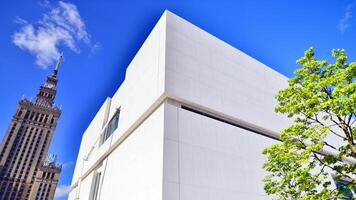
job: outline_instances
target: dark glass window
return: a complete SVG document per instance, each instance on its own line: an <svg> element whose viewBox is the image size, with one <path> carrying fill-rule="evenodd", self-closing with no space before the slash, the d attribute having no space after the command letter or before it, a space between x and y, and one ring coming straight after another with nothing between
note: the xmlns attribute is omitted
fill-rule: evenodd
<svg viewBox="0 0 356 200"><path fill-rule="evenodd" d="M33 120L34 114L34 112L31 112L31 114L30 119Z"/></svg>
<svg viewBox="0 0 356 200"><path fill-rule="evenodd" d="M101 141L101 144L105 142L112 134L117 128L119 123L120 110L118 110L114 115L110 121L109 122L103 133Z"/></svg>
<svg viewBox="0 0 356 200"><path fill-rule="evenodd" d="M99 188L101 177L101 172L95 172L93 181L92 185L93 183L92 187L91 196L90 194L91 198L89 199L93 200L97 200L98 198L99 189L100 187Z"/></svg>

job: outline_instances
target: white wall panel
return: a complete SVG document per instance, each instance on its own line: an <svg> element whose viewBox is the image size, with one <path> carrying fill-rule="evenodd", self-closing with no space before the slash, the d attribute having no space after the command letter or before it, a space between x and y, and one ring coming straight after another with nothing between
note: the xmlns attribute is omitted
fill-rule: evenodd
<svg viewBox="0 0 356 200"><path fill-rule="evenodd" d="M229 125L225 123L167 104L165 107L165 134L164 151L164 171L163 175L164 183L164 193L167 198L163 200L169 200L169 191L176 194L179 190L180 200L203 200L210 199L214 200L227 199L242 199L249 197L248 199L268 199L263 190L263 185L261 181L265 174L264 170L261 167L264 161L264 156L260 153L263 149L276 141L249 131ZM169 136L174 132L178 132L178 137L173 137ZM171 126L175 121L178 126Z"/></svg>
<svg viewBox="0 0 356 200"><path fill-rule="evenodd" d="M238 50L211 35L186 21L171 13L167 13L166 60L166 91L169 95L176 96L200 105L226 114L259 126L276 132L282 129L289 122L286 118L274 113L275 103L274 96L278 90L286 86L287 82L287 78Z"/></svg>
<svg viewBox="0 0 356 200"><path fill-rule="evenodd" d="M121 109L119 122L119 126L112 136L113 138L108 139L104 144L100 146L96 144L94 149L90 154L90 150L96 140L100 137L103 121L105 118L104 110L106 111L106 104L102 106L102 107L87 129L83 136L80 149L77 160L76 167L73 177L72 183L77 182L79 177L89 170L111 145L115 143L122 135L140 116L144 114L147 110L164 92L164 83L165 37L165 16L162 17L142 46L135 57L127 68L125 80L112 98L108 115L109 115L109 121L119 107ZM83 170L81 170L83 157L89 154L88 160L84 162Z"/></svg>
<svg viewBox="0 0 356 200"><path fill-rule="evenodd" d="M77 161L75 166L75 170L73 175L72 182L76 181L82 173L84 173L82 169L82 164L83 159L90 151L93 145L99 145L96 142L101 131L105 120L105 116L108 114L107 112L110 107L111 99L107 98L98 112L84 133L82 137L80 149L77 157Z"/></svg>
<svg viewBox="0 0 356 200"><path fill-rule="evenodd" d="M163 124L164 114L163 105L158 109L140 125L108 158L106 169L101 192L101 199L114 199L137 200L141 199L150 200L157 200L162 199L163 154Z"/></svg>

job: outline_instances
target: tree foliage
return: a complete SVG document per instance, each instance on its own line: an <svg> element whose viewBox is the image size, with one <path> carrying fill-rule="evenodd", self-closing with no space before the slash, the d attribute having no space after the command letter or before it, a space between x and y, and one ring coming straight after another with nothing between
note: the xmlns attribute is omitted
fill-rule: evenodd
<svg viewBox="0 0 356 200"><path fill-rule="evenodd" d="M278 92L276 99L278 103L275 109L276 112L286 114L295 122L280 133L281 143L274 144L263 150L263 154L267 155L267 160L262 167L269 172L264 179L264 188L267 194L271 195L278 200L299 200L336 199L347 196L350 191L356 187L356 130L354 124L356 117L356 62L347 63L347 57L343 49L332 50L334 62L330 64L325 60L317 60L314 55L313 48L309 48L297 62L301 67L294 72L295 76L288 81L288 87ZM332 179L347 181L344 185L336 187ZM331 142L329 138L338 138Z"/></svg>

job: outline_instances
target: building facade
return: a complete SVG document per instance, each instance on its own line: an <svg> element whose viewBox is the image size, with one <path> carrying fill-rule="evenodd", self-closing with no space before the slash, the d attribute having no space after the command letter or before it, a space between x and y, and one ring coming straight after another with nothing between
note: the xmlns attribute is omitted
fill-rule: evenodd
<svg viewBox="0 0 356 200"><path fill-rule="evenodd" d="M34 181L33 188L31 194L30 199L34 199L38 200L43 199L43 200L48 199L53 199L58 182L60 173L61 171L61 167L56 165L55 161L51 161L53 162L45 162L43 165L39 166L39 168Z"/></svg>
<svg viewBox="0 0 356 200"><path fill-rule="evenodd" d="M63 55L61 55L52 74L48 76L45 82L40 88L34 101L27 99L21 99L11 121L6 133L0 146L0 200L30 200L39 199L48 200L53 199L55 190L62 167L57 165L53 162L45 162L48 149L58 120L61 114L60 108L54 105L54 101L56 94L57 77L58 69Z"/></svg>
<svg viewBox="0 0 356 200"><path fill-rule="evenodd" d="M287 78L256 60L170 12L166 10L128 67L124 81L112 98L108 97L82 136L81 144L72 181L72 190L69 196L69 200L109 200L113 199L136 200L140 199L151 200L232 200L243 199L262 200L271 199L264 193L262 179L266 174L262 168L265 158L261 153L264 148L279 141L278 132L291 124L288 118L273 112L276 104L274 96L279 90L287 86Z"/></svg>
<svg viewBox="0 0 356 200"><path fill-rule="evenodd" d="M270 198L264 193L262 179L265 173L261 167L265 159L261 153L264 148L278 141L278 132L290 123L287 118L274 112L275 102L274 96L278 90L287 86L287 78L256 60L179 17L166 10L126 70L126 78L113 97L108 97L83 135L72 182L72 190L69 196L69 200L107 200L116 199L135 200L139 199L152 200L229 200L243 199L265 200Z"/></svg>

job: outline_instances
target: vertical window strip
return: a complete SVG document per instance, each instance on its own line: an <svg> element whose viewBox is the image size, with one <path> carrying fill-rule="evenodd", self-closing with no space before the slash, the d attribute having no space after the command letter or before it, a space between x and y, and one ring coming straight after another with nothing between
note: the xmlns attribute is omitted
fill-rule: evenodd
<svg viewBox="0 0 356 200"><path fill-rule="evenodd" d="M113 133L117 128L119 123L120 111L120 109L118 109L105 128L101 137L100 141L100 145L104 143Z"/></svg>

